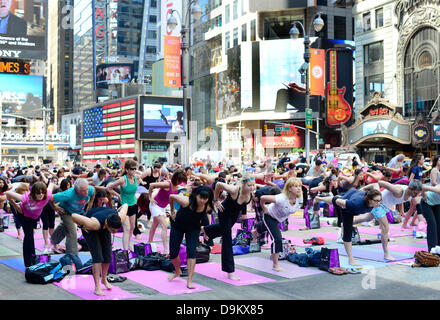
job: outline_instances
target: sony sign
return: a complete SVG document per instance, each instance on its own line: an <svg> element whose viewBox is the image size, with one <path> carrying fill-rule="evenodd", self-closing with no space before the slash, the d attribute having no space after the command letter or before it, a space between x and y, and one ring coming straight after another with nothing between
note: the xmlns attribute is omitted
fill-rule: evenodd
<svg viewBox="0 0 440 320"><path fill-rule="evenodd" d="M22 51L10 50L1 50L0 48L0 57L11 58L20 58L20 55Z"/></svg>

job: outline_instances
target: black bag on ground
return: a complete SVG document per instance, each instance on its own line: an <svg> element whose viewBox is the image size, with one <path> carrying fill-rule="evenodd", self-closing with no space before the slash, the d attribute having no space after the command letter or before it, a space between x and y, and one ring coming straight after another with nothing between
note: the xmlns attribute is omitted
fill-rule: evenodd
<svg viewBox="0 0 440 320"><path fill-rule="evenodd" d="M196 264L208 262L210 258L210 254L211 250L209 246L203 243L199 243L199 244L196 249Z"/></svg>
<svg viewBox="0 0 440 320"><path fill-rule="evenodd" d="M352 244L355 245L359 244L361 242L360 239L360 235L357 227L353 227L352 236Z"/></svg>
<svg viewBox="0 0 440 320"><path fill-rule="evenodd" d="M79 251L83 252L82 251L86 252L90 251L87 243L84 237L82 235L79 239L78 237L77 243L81 245L81 250Z"/></svg>
<svg viewBox="0 0 440 320"><path fill-rule="evenodd" d="M174 272L175 270L173 265L171 261L172 260L166 259L168 260L162 260L160 263L160 269L167 272Z"/></svg>
<svg viewBox="0 0 440 320"><path fill-rule="evenodd" d="M39 263L30 267L26 269L25 274L26 281L30 283L37 284L44 284L61 281L69 272L62 269L61 263L54 261L49 262Z"/></svg>
<svg viewBox="0 0 440 320"><path fill-rule="evenodd" d="M167 260L166 256L161 254L157 252L153 252L155 253L151 253L146 256L139 256L138 258L139 264L139 268L145 270L149 271L160 270L161 268L161 262L165 260Z"/></svg>
<svg viewBox="0 0 440 320"><path fill-rule="evenodd" d="M319 269L326 271L327 271L331 268L336 267L340 267L339 256L339 254L338 249L331 249L324 247L322 248L321 249L321 253Z"/></svg>
<svg viewBox="0 0 440 320"><path fill-rule="evenodd" d="M242 229L238 229L240 230L237 230L237 234L235 238L232 240L232 244L235 245L247 246L251 244L250 243L252 238L252 233Z"/></svg>

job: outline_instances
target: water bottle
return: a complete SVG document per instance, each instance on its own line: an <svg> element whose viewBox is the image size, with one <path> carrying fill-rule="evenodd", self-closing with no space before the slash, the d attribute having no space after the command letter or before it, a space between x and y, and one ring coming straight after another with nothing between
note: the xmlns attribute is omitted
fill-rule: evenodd
<svg viewBox="0 0 440 320"><path fill-rule="evenodd" d="M380 241L381 237L381 233L379 232L377 235L377 239L379 239Z"/></svg>
<svg viewBox="0 0 440 320"><path fill-rule="evenodd" d="M417 234L416 232L416 228L414 227L413 227L413 233L412 231L413 239L415 239Z"/></svg>

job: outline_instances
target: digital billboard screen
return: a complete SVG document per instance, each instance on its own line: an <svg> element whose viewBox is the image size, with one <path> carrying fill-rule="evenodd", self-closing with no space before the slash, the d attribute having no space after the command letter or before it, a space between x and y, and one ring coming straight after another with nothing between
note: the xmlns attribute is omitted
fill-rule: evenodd
<svg viewBox="0 0 440 320"><path fill-rule="evenodd" d="M28 117L42 116L41 110L43 99L43 77L41 76L22 75L0 74L0 95L2 100L3 112L4 115L10 114Z"/></svg>
<svg viewBox="0 0 440 320"><path fill-rule="evenodd" d="M440 143L440 123L434 123L433 126L433 137L432 139L434 143Z"/></svg>
<svg viewBox="0 0 440 320"><path fill-rule="evenodd" d="M179 98L155 97L141 97L140 106L140 112L139 137L142 139L172 139L185 135L186 128L184 114L183 99Z"/></svg>
<svg viewBox="0 0 440 320"><path fill-rule="evenodd" d="M108 84L118 84L124 82L130 82L133 77L133 64L102 64L97 66L96 71L96 78L97 88L108 88Z"/></svg>
<svg viewBox="0 0 440 320"><path fill-rule="evenodd" d="M28 59L46 59L46 37L47 15L48 9L47 0L0 0L0 57Z"/></svg>

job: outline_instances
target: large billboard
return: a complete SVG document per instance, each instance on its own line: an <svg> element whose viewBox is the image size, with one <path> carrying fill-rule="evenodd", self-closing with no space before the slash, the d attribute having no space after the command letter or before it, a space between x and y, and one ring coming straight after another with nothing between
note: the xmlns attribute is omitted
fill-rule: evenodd
<svg viewBox="0 0 440 320"><path fill-rule="evenodd" d="M186 129L184 113L183 99L179 98L163 97L148 97L142 96L140 98L139 111L140 109L139 136L140 139L150 139L173 140L177 137L185 136Z"/></svg>
<svg viewBox="0 0 440 320"><path fill-rule="evenodd" d="M101 64L97 66L96 71L96 80L97 88L108 88L108 84L118 84L124 82L130 82L133 78L133 64L129 63L119 63L115 64Z"/></svg>
<svg viewBox="0 0 440 320"><path fill-rule="evenodd" d="M46 38L47 12L47 0L0 0L0 57L27 59L46 59Z"/></svg>
<svg viewBox="0 0 440 320"><path fill-rule="evenodd" d="M41 76L22 75L0 74L0 95L2 102L3 115L9 114L27 117L37 117L42 116L42 111L41 111L43 99L43 77Z"/></svg>
<svg viewBox="0 0 440 320"><path fill-rule="evenodd" d="M109 156L114 157L117 155L121 158L133 157L135 150L135 127L136 99L132 98L128 99L122 99L117 102L111 101L113 103L103 104L87 109L83 110L83 156L84 160L92 160L103 159Z"/></svg>

